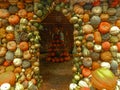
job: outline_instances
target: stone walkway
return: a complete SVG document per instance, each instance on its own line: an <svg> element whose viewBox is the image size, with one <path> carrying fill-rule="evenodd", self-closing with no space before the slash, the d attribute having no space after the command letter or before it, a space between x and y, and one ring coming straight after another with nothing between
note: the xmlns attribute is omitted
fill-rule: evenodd
<svg viewBox="0 0 120 90"><path fill-rule="evenodd" d="M43 82L41 87L40 90L69 90L69 85L72 79L72 65L73 67L72 63L72 59L71 61L61 62L63 63L58 63L46 62L44 57L43 59L42 57L40 64L40 71L43 78Z"/></svg>

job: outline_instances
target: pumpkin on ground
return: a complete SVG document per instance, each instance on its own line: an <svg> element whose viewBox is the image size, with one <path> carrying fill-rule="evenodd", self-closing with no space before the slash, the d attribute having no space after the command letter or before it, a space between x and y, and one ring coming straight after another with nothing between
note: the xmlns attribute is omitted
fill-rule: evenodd
<svg viewBox="0 0 120 90"><path fill-rule="evenodd" d="M94 87L98 90L106 89L107 90L115 90L116 85L117 81L117 79L114 75L109 69L105 68L100 68L96 69L96 70L92 72L92 75L91 82L93 86Z"/></svg>

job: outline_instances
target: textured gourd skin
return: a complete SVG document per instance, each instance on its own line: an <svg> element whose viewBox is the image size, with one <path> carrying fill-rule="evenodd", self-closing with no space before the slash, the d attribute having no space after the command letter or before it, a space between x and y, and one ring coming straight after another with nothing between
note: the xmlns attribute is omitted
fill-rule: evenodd
<svg viewBox="0 0 120 90"><path fill-rule="evenodd" d="M117 81L117 79L114 75L109 69L105 68L99 68L94 71L92 73L91 84L92 82L93 87L97 88L99 90L105 89L108 90L115 90L116 85Z"/></svg>

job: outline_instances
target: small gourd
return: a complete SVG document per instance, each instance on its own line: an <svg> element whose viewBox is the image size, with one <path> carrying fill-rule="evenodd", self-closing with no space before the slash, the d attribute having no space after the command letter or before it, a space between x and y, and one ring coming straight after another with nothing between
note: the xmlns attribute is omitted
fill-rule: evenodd
<svg viewBox="0 0 120 90"><path fill-rule="evenodd" d="M23 56L23 52L22 51L18 46L15 52L15 56L18 57L22 57Z"/></svg>
<svg viewBox="0 0 120 90"><path fill-rule="evenodd" d="M7 51L8 50L4 47L0 47L0 57L6 56L5 55Z"/></svg>

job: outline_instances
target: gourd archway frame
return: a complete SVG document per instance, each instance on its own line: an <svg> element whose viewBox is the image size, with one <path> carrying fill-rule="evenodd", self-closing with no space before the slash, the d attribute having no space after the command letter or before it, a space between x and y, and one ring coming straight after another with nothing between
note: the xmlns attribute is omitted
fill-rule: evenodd
<svg viewBox="0 0 120 90"><path fill-rule="evenodd" d="M43 18L40 12L40 16L38 12L37 13L38 8L37 7L35 13L38 18L36 18L30 21L35 22L40 24L40 29L42 30L43 29L42 22L42 20L43 22L45 18L46 19L49 14L53 12L51 11L55 11L54 10L58 12L62 12L63 15L68 19L69 23L73 25L74 29L74 32L77 32L72 34L76 37L79 36L78 31L80 31L82 28L81 29L82 23L81 15L75 13L71 4L67 2L68 3L64 2L62 2L55 0L57 1L53 1L50 6L44 5L47 6L44 10L48 11L47 12L45 16L44 14ZM77 38L73 40L77 42L74 42L74 47L76 47L76 45L79 49L80 47L81 43L80 45L82 38L80 33L80 38ZM81 54L79 50L78 51L77 53L73 51L73 55L74 57L78 57L82 55ZM37 5L37 3L34 4ZM72 70L71 71L72 73Z"/></svg>

